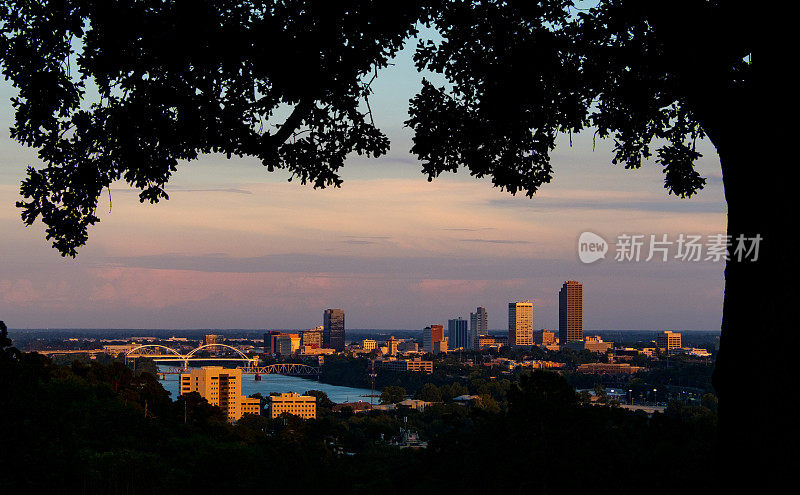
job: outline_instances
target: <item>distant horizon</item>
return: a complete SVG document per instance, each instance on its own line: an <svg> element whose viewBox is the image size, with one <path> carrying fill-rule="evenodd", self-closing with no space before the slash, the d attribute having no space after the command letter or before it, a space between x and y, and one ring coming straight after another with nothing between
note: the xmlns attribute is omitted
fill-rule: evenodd
<svg viewBox="0 0 800 495"><path fill-rule="evenodd" d="M106 331L115 332L131 331L184 332L248 332L281 331L302 331L309 330L309 328L277 328L273 327L263 328L105 328L101 327L45 328L20 328L8 327L9 332L17 331L34 332L67 332L71 331L98 332ZM614 329L610 328L600 329L583 329L584 334L592 332L659 332L667 330L679 332L720 332L720 329L683 329L672 327L653 329ZM346 332L379 332L383 333L395 331L400 332L412 332L417 331L422 332L424 328L392 328L388 329L366 328L346 329ZM489 332L506 332L506 329L488 329ZM544 329L551 331L558 331L558 329Z"/></svg>

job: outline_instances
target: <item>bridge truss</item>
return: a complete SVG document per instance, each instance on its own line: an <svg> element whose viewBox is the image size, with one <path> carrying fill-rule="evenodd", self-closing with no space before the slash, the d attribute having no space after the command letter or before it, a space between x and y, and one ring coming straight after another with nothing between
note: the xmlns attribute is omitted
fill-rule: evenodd
<svg viewBox="0 0 800 495"><path fill-rule="evenodd" d="M276 374L296 376L319 376L320 372L320 368L302 364L290 363L280 363L262 367L240 367L243 374L254 374L258 375L263 374Z"/></svg>

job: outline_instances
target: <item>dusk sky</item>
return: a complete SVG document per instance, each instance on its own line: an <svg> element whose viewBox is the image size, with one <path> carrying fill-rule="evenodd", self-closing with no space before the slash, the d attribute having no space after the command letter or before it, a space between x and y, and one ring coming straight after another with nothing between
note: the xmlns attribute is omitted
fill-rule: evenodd
<svg viewBox="0 0 800 495"><path fill-rule="evenodd" d="M409 102L422 80L411 64L412 40L391 67L379 73L371 103L377 124L393 142L389 155L380 159L352 157L343 170L343 188L319 190L288 181L286 172L269 173L257 160L208 156L181 167L168 186L170 200L156 205L140 205L136 191L121 182L111 188L112 212L106 194L98 210L101 220L76 259L63 258L45 240L41 222L26 229L14 204L27 165L40 166L35 153L8 139L13 88L0 81L0 317L12 328L308 328L321 324L324 308L344 308L348 328L418 329L459 316L465 318L480 305L488 308L490 329L507 329L507 302L534 299L534 328L557 328L557 292L565 279L584 283L584 329L718 329L722 313L723 262L616 262L612 251L606 259L586 266L577 259L577 238L584 230L600 234L612 244L619 233L713 235L726 232L725 209L718 158L710 143L701 141L699 171L709 181L705 189L689 201L666 195L661 167L652 161L636 172L611 163L611 140L597 141L594 152L591 131L569 140L563 135L552 157L555 178L532 199L494 189L488 179L476 180L464 170L427 182L411 153L411 132L403 126Z"/></svg>

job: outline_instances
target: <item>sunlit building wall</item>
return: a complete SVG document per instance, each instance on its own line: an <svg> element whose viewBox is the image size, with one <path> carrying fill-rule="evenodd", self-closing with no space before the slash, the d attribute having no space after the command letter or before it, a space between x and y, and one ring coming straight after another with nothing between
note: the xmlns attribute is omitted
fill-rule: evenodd
<svg viewBox="0 0 800 495"><path fill-rule="evenodd" d="M528 346L533 345L533 303L529 300L521 301L509 303L508 308L509 315L508 346Z"/></svg>

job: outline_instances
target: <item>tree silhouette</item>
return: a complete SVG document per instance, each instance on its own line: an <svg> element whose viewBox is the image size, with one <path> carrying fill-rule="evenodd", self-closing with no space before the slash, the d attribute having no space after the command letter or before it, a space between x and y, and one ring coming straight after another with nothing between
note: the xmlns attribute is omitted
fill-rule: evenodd
<svg viewBox="0 0 800 495"><path fill-rule="evenodd" d="M221 0L131 1L57 0L41 2L5 0L0 1L0 56L4 74L19 90L19 96L11 100L16 112L11 138L37 149L44 168L30 168L21 188L22 219L30 225L39 217L47 227L46 236L63 255L72 255L87 241L87 227L96 223L97 198L115 180L122 179L140 190L139 200L153 203L169 197L163 188L181 160L193 160L203 153L258 157L269 171L285 167L304 184L309 182L318 188L342 183L337 172L350 152L379 156L388 150L389 140L373 125L368 103L362 108L371 91L367 77L386 64L413 31L421 13L416 2L395 2L390 6L361 1L235 1ZM79 51L73 47L76 40L82 43Z"/></svg>
<svg viewBox="0 0 800 495"><path fill-rule="evenodd" d="M427 80L411 102L408 125L415 131L413 149L429 179L464 166L476 177L489 176L497 187L532 195L553 176L549 158L558 134L590 130L614 140L614 162L634 169L653 156L662 167L667 191L688 198L704 187L705 179L694 170L696 139L709 138L719 154L728 209L728 235L763 238L757 261L728 261L720 348L714 383L719 394L722 452L756 452L765 466L781 460L765 443L789 427L737 388L778 395L780 380L763 381L745 363L753 356L764 356L788 327L793 291L767 290L798 267L780 220L791 210L790 180L774 179L786 157L766 143L787 132L776 128L763 109L780 106L790 78L775 78L770 91L755 91L751 55L753 43L752 12L737 2L682 0L668 2L601 0L591 9L576 9L570 0L515 1L475 0L380 2L176 0L172 1L0 0L0 58L4 74L19 89L12 138L39 151L44 168L30 168L21 188L22 219L29 225L41 217L57 250L72 257L87 240L87 227L99 221L95 213L99 195L113 180L122 179L141 190L140 201L167 199L164 187L179 162L209 152L258 157L269 171L282 167L314 187L339 186L338 171L349 153L380 155L388 150L388 140L372 123L368 102L370 78L402 45L420 22L435 26L443 41L421 40L414 60L419 68L441 73L448 83L440 88ZM766 55L761 67L774 77L780 63ZM755 472L751 465L742 464L733 472ZM753 456L739 456L731 462L750 462Z"/></svg>

